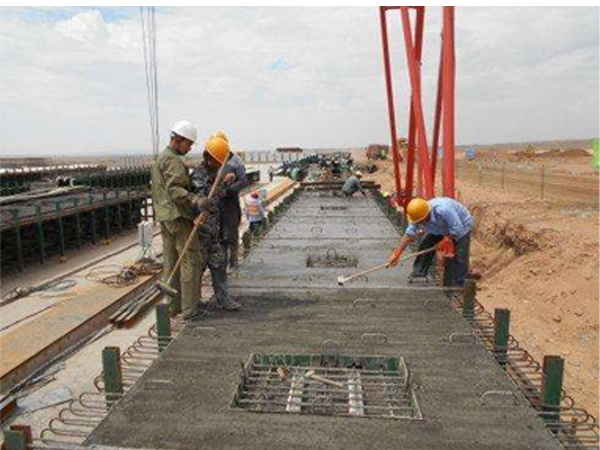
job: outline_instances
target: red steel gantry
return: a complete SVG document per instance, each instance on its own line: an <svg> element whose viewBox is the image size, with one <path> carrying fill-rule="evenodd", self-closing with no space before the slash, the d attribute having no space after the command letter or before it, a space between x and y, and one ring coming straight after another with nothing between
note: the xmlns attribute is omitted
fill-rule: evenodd
<svg viewBox="0 0 600 450"><path fill-rule="evenodd" d="M428 145L421 95L421 62L423 43L425 6L380 6L380 17L385 79L394 170L395 184L399 205L404 206L410 201L415 191L415 165L417 166L416 177L416 193L426 198L435 197L435 184L439 142L441 129L443 154L442 169L442 195L455 198L454 151L455 54L454 49L454 7L448 6L443 7L442 31L441 36L442 41L438 79L437 94L431 146ZM405 184L402 185L401 167L402 157L399 152L388 35L387 26L387 11L398 11L403 31L410 87L410 103ZM415 13L414 30L410 13L412 9Z"/></svg>

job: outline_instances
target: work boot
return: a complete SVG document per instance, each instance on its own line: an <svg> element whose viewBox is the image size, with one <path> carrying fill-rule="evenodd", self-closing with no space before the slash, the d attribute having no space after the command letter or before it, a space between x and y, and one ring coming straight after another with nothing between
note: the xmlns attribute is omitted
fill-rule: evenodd
<svg viewBox="0 0 600 450"><path fill-rule="evenodd" d="M188 314L183 315L183 321L194 321L202 319L208 317L210 314L206 307L204 306L202 302L198 302L191 312L187 313Z"/></svg>
<svg viewBox="0 0 600 450"><path fill-rule="evenodd" d="M240 309L242 305L238 302L233 300L228 297L227 296L225 300L217 301L216 303L217 309L231 311L235 311Z"/></svg>

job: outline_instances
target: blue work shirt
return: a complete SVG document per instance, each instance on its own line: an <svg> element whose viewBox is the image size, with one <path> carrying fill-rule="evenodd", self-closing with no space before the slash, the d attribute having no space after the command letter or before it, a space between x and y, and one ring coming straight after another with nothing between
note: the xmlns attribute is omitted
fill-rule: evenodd
<svg viewBox="0 0 600 450"><path fill-rule="evenodd" d="M472 230L473 226L473 219L467 208L456 200L446 197L439 197L428 201L431 208L429 220L418 223L414 223L409 225L406 230L406 234L410 236L415 236L419 230L423 230L425 233L434 235L451 236L460 239Z"/></svg>

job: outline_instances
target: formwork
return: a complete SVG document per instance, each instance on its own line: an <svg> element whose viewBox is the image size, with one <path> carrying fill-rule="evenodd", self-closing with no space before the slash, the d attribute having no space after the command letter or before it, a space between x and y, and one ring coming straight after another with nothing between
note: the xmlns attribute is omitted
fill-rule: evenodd
<svg viewBox="0 0 600 450"><path fill-rule="evenodd" d="M27 265L37 262L43 263L52 256L57 255L65 256L69 249L78 248L87 243L96 243L124 230L135 228L142 218L148 217L147 200L150 194L146 187L130 188L120 188L70 189L60 195L25 198L13 203L4 202L0 205L1 255L2 274L23 269Z"/></svg>
<svg viewBox="0 0 600 450"><path fill-rule="evenodd" d="M222 448L417 449L557 449L562 448L519 390L441 290L434 286L407 285L408 265L380 272L341 289L336 278L383 262L400 236L397 229L371 197L344 198L334 191L306 189L254 247L230 282L231 292L245 306L236 313L217 311L208 319L188 324L89 436L85 445L164 449Z"/></svg>

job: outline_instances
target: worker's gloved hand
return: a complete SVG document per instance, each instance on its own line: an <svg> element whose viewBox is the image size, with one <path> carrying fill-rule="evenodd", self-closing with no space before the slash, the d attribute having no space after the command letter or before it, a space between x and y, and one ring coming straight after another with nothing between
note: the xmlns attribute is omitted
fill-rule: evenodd
<svg viewBox="0 0 600 450"><path fill-rule="evenodd" d="M194 224L196 227L200 227L206 220L207 216L207 212L203 212L197 216L196 217L194 220Z"/></svg>
<svg viewBox="0 0 600 450"><path fill-rule="evenodd" d="M446 258L453 258L455 255L455 243L453 238L449 236L445 236L439 243L437 248L439 253L440 253Z"/></svg>
<svg viewBox="0 0 600 450"><path fill-rule="evenodd" d="M200 211L205 211L211 209L213 205L213 201L207 197L202 197L204 198L199 199L197 203L197 209Z"/></svg>
<svg viewBox="0 0 600 450"><path fill-rule="evenodd" d="M401 247L397 247L391 254L388 259L388 267L392 267L396 266L404 251Z"/></svg>
<svg viewBox="0 0 600 450"><path fill-rule="evenodd" d="M223 181L226 184L230 184L236 181L236 175L233 173L229 173L224 176Z"/></svg>

